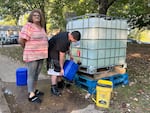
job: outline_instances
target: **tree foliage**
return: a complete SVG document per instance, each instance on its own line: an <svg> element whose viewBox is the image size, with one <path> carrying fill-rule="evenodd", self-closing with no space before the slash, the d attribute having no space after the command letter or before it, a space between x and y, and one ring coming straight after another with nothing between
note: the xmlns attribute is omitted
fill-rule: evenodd
<svg viewBox="0 0 150 113"><path fill-rule="evenodd" d="M1 2L0 6L1 4L0 15L1 17L7 19L8 21L12 19L15 19L16 20L16 24L17 24L17 20L19 20L19 16L23 13L21 12L24 12L24 7L21 6L22 3L18 0L5 0L7 1L0 0L0 4Z"/></svg>
<svg viewBox="0 0 150 113"><path fill-rule="evenodd" d="M45 13L44 9L45 3L46 5L47 0L5 0L7 1L0 0L0 4L1 2L0 7L1 5L0 12L0 16L3 18L7 18L9 16L8 20L9 18L9 20L14 19L16 19L16 26L19 19L20 16L25 14L25 13L34 9L37 8L41 9L43 13Z"/></svg>
<svg viewBox="0 0 150 113"><path fill-rule="evenodd" d="M0 15L4 20L4 18L8 20L14 19L16 22L16 26L19 19L20 15L22 15L29 11L34 10L32 9L37 8L41 9L44 14L44 16L47 21L48 27L49 25L52 29L55 28L65 29L66 19L70 17L75 16L83 15L87 13L96 13L105 14L110 16L114 16L128 18L129 20L129 25L133 28L137 27L140 28L150 25L149 20L150 22L149 13L150 7L148 7L148 1L150 0L4 0L6 1L0 0Z"/></svg>
<svg viewBox="0 0 150 113"><path fill-rule="evenodd" d="M128 18L129 25L132 29L137 28L141 29L141 28L145 27L150 28L150 15L149 10L150 12L150 6L147 4L150 4L150 1L148 0L119 0L113 4L109 9L108 13L109 15L121 17Z"/></svg>

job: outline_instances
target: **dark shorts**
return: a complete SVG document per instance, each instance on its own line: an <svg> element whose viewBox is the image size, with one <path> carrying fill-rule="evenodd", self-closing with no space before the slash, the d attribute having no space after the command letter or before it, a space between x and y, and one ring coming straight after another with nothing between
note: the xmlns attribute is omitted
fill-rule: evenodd
<svg viewBox="0 0 150 113"><path fill-rule="evenodd" d="M51 59L49 64L50 66L48 67L54 69L55 72L60 72L61 70L59 62L59 60L53 59Z"/></svg>

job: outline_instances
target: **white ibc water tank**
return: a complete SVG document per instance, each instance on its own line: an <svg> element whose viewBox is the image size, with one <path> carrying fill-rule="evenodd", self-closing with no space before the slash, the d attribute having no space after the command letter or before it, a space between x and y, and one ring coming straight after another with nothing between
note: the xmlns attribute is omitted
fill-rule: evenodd
<svg viewBox="0 0 150 113"><path fill-rule="evenodd" d="M126 39L127 37L127 30L121 30L120 33L120 39Z"/></svg>
<svg viewBox="0 0 150 113"><path fill-rule="evenodd" d="M98 34L99 32L99 37L98 35L99 39L106 39L107 32L106 34L107 29L105 28L101 28L100 26L99 30Z"/></svg>
<svg viewBox="0 0 150 113"><path fill-rule="evenodd" d="M83 20L81 19L77 19L79 20L74 20L76 21L72 22L72 26L74 29L78 29L82 28L83 24Z"/></svg>
<svg viewBox="0 0 150 113"><path fill-rule="evenodd" d="M81 67L82 66L88 67L91 66L97 68L105 67L115 65L122 65L126 63L126 57L127 37L127 21L122 19L109 18L107 17L95 15L95 17L92 13L92 16L88 15L89 16L85 15L75 18L71 19L67 24L66 29L67 27L67 31L72 31L76 30L80 31L81 35L80 47L71 46L72 53L76 61L77 60L81 59L80 60L82 63ZM81 53L80 58L77 56L77 52L79 49Z"/></svg>
<svg viewBox="0 0 150 113"><path fill-rule="evenodd" d="M89 34L87 38L90 39L98 39L99 37L99 29L97 28L89 28L88 30L88 34Z"/></svg>
<svg viewBox="0 0 150 113"><path fill-rule="evenodd" d="M121 20L120 19L116 19L116 29L121 29Z"/></svg>
<svg viewBox="0 0 150 113"><path fill-rule="evenodd" d="M111 28L116 28L116 25L117 23L115 19L114 19L112 20L111 21Z"/></svg>
<svg viewBox="0 0 150 113"><path fill-rule="evenodd" d="M91 28L92 27L97 28L95 27L99 27L99 18L88 18L88 20L89 26L87 26Z"/></svg>
<svg viewBox="0 0 150 113"><path fill-rule="evenodd" d="M109 39L113 38L112 35L112 29L107 28L106 32L106 36L105 39Z"/></svg>
<svg viewBox="0 0 150 113"><path fill-rule="evenodd" d="M112 20L110 19L111 20L106 20L106 28L112 28Z"/></svg>
<svg viewBox="0 0 150 113"><path fill-rule="evenodd" d="M128 20L121 20L121 29L127 29L128 28L127 21Z"/></svg>
<svg viewBox="0 0 150 113"><path fill-rule="evenodd" d="M99 18L99 27L102 28L106 28L107 24L106 19L102 17L103 18Z"/></svg>
<svg viewBox="0 0 150 113"><path fill-rule="evenodd" d="M98 49L101 50L102 48L102 50L106 48L106 40L104 39L99 40L97 41L98 45Z"/></svg>
<svg viewBox="0 0 150 113"><path fill-rule="evenodd" d="M112 39L116 39L116 29L112 29L111 31L113 31L111 33Z"/></svg>
<svg viewBox="0 0 150 113"><path fill-rule="evenodd" d="M87 49L91 49L96 51L97 48L98 50L98 42L97 44L98 40L86 40L87 44Z"/></svg>

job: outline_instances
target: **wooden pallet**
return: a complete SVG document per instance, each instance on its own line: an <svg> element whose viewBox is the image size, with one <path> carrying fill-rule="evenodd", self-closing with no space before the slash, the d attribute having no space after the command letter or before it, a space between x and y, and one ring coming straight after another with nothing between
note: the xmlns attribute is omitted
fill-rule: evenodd
<svg viewBox="0 0 150 113"><path fill-rule="evenodd" d="M126 69L121 67L122 66L114 66L113 68L109 69L108 67L104 68L100 68L96 70L97 72L98 73L92 74L87 73L87 68L83 67L80 67L79 71L77 72L79 75L83 75L91 78L96 80L106 77L112 76L118 74L122 74L126 73Z"/></svg>
<svg viewBox="0 0 150 113"><path fill-rule="evenodd" d="M94 94L95 93L96 83L97 85L97 80L94 80L86 76L80 75L76 75L75 78L75 84L80 87L86 90L91 94Z"/></svg>
<svg viewBox="0 0 150 113"><path fill-rule="evenodd" d="M117 74L109 77L105 77L101 79L106 80L112 81L113 85L113 88L117 87L115 86L123 85L127 85L129 83L128 74L126 73L124 74Z"/></svg>

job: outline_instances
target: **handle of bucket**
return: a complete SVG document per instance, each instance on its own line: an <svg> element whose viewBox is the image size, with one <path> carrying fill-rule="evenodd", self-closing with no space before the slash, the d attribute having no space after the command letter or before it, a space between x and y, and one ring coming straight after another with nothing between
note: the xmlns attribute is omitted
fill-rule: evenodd
<svg viewBox="0 0 150 113"><path fill-rule="evenodd" d="M96 99L92 98L92 99L96 104Z"/></svg>
<svg viewBox="0 0 150 113"><path fill-rule="evenodd" d="M96 104L96 99L94 98L94 94L92 94L91 96L92 102L93 100Z"/></svg>
<svg viewBox="0 0 150 113"><path fill-rule="evenodd" d="M94 97L94 92L97 90L95 89L94 89L91 94L91 98L96 104L96 99Z"/></svg>

